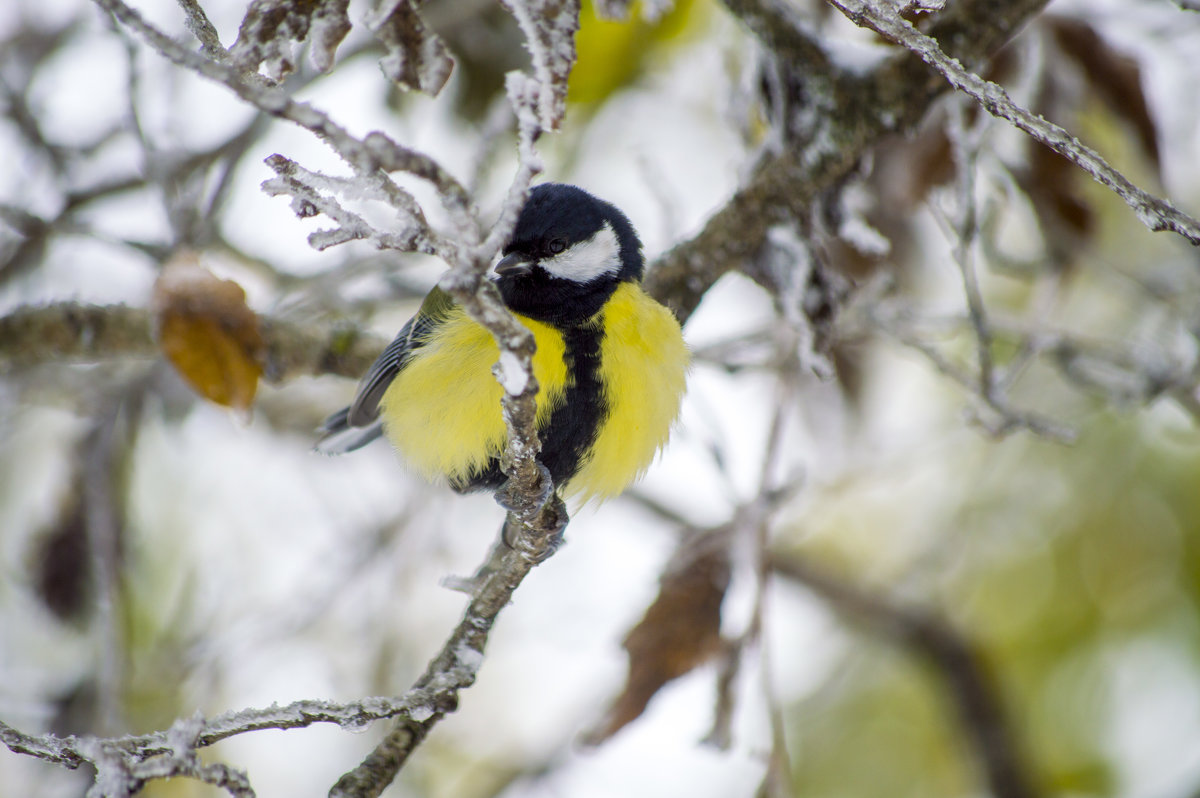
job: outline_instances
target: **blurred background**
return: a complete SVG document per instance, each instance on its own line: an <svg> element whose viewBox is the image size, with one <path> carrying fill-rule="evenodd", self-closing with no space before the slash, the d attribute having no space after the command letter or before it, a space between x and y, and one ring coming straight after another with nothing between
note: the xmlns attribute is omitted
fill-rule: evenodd
<svg viewBox="0 0 1200 798"><path fill-rule="evenodd" d="M1200 357L1200 260L1181 239L1149 232L1122 202L1066 161L958 98L945 96L910 135L883 141L805 225L784 268L838 284L836 318L817 337L794 301L734 272L712 286L684 329L696 361L673 443L641 483L622 499L574 510L565 548L531 575L497 623L480 677L385 794L393 796L974 796L987 794L1187 798L1200 794ZM42 334L48 350L24 353L0 339L0 720L27 733L119 735L167 729L175 718L315 698L344 701L405 691L457 622L467 599L439 582L475 571L503 519L493 500L420 484L384 443L335 459L311 452L316 424L351 398L355 380L330 374L262 381L248 409L231 410L204 399L159 352L138 342L87 363L54 355L58 320ZM183 259L243 289L250 309L281 324L372 331L382 344L414 311L445 265L355 242L317 252L305 240L329 220L303 218L261 190L273 152L333 175L347 171L334 154L303 129L261 117L222 88L168 64L86 0L9 0L0 9L0 318L45 305L151 307L163 265ZM585 3L563 130L538 141L547 179L575 183L623 208L640 232L649 263L698 232L776 141L772 58L731 12L710 0L644 1L612 20ZM1061 0L1032 21L985 69L1020 102L1081 136L1140 186L1200 212L1200 15L1163 0ZM439 160L494 212L515 170L515 142L502 76L529 63L519 28L497 3L430 0L420 11L456 59L439 96L400 91L381 75L370 4L350 3L352 28L330 73L316 72L301 48L287 87L358 135L377 129ZM729 566L700 591L720 607L720 642L692 653L634 721L602 741L595 734L627 679L625 638L657 596L686 541L721 538ZM374 746L387 724L357 730L325 726L237 735L203 754L246 770L260 796L321 794ZM863 75L895 52L818 1L797 0L790 9L842 69ZM92 777L0 750L0 796L82 796ZM179 3L145 0L137 6L151 23L194 48ZM225 46L236 40L245 2L206 0L202 5ZM219 795L214 788L181 779L147 785L146 795ZM435 224L443 224L429 190L409 180ZM364 204L362 212L386 230L388 209ZM987 317L972 318L972 289Z"/></svg>

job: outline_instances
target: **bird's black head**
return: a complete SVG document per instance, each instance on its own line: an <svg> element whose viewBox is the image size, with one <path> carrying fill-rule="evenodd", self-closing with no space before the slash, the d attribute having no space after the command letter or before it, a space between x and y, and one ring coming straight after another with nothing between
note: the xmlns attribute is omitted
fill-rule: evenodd
<svg viewBox="0 0 1200 798"><path fill-rule="evenodd" d="M496 283L507 305L514 311L551 324L567 325L587 319L599 311L620 282L641 280L643 269L641 244L630 222L620 210L576 187L564 184L548 183L533 187L519 217L513 236L496 268Z"/></svg>

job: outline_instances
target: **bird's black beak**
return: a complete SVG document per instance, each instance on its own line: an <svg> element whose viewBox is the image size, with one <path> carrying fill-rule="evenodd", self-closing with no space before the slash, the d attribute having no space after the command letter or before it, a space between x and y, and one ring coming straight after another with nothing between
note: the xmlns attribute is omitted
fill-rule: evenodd
<svg viewBox="0 0 1200 798"><path fill-rule="evenodd" d="M496 265L494 271L500 277L517 277L529 274L533 268L534 264L518 253L514 252L503 257Z"/></svg>

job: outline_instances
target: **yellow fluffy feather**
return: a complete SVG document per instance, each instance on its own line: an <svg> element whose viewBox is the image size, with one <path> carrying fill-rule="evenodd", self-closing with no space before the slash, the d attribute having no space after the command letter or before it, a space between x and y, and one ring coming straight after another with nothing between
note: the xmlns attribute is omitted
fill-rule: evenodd
<svg viewBox="0 0 1200 798"><path fill-rule="evenodd" d="M409 464L427 478L445 477L464 481L501 453L507 436L501 413L502 389L490 370L500 354L492 335L456 307L440 329L393 381L379 402L385 433ZM689 354L673 314L653 300L635 283L621 284L604 307L601 369L608 412L591 450L565 492L585 499L613 497L642 474L667 440L681 403ZM519 320L533 332L537 346L532 369L539 386L537 419L540 428L561 401L570 376L563 358L565 347L561 333L553 326L518 315Z"/></svg>

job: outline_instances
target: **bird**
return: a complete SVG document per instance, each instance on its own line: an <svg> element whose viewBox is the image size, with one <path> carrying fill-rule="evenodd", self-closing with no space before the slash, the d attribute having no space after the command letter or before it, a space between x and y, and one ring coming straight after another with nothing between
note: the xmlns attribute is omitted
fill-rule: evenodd
<svg viewBox="0 0 1200 798"><path fill-rule="evenodd" d="M667 441L681 409L691 357L676 316L641 287L645 265L640 239L624 212L573 184L543 183L532 188L491 276L506 307L532 332L536 345L531 370L538 383L536 426L541 445L539 461L561 497L587 501L614 498L645 472ZM500 465L507 438L501 408L502 388L491 371L500 351L491 333L473 319L442 289L435 287L362 379L351 404L328 417L319 429L318 452L348 453L384 435L418 474L432 481L443 480L457 492L498 491L506 481Z"/></svg>

